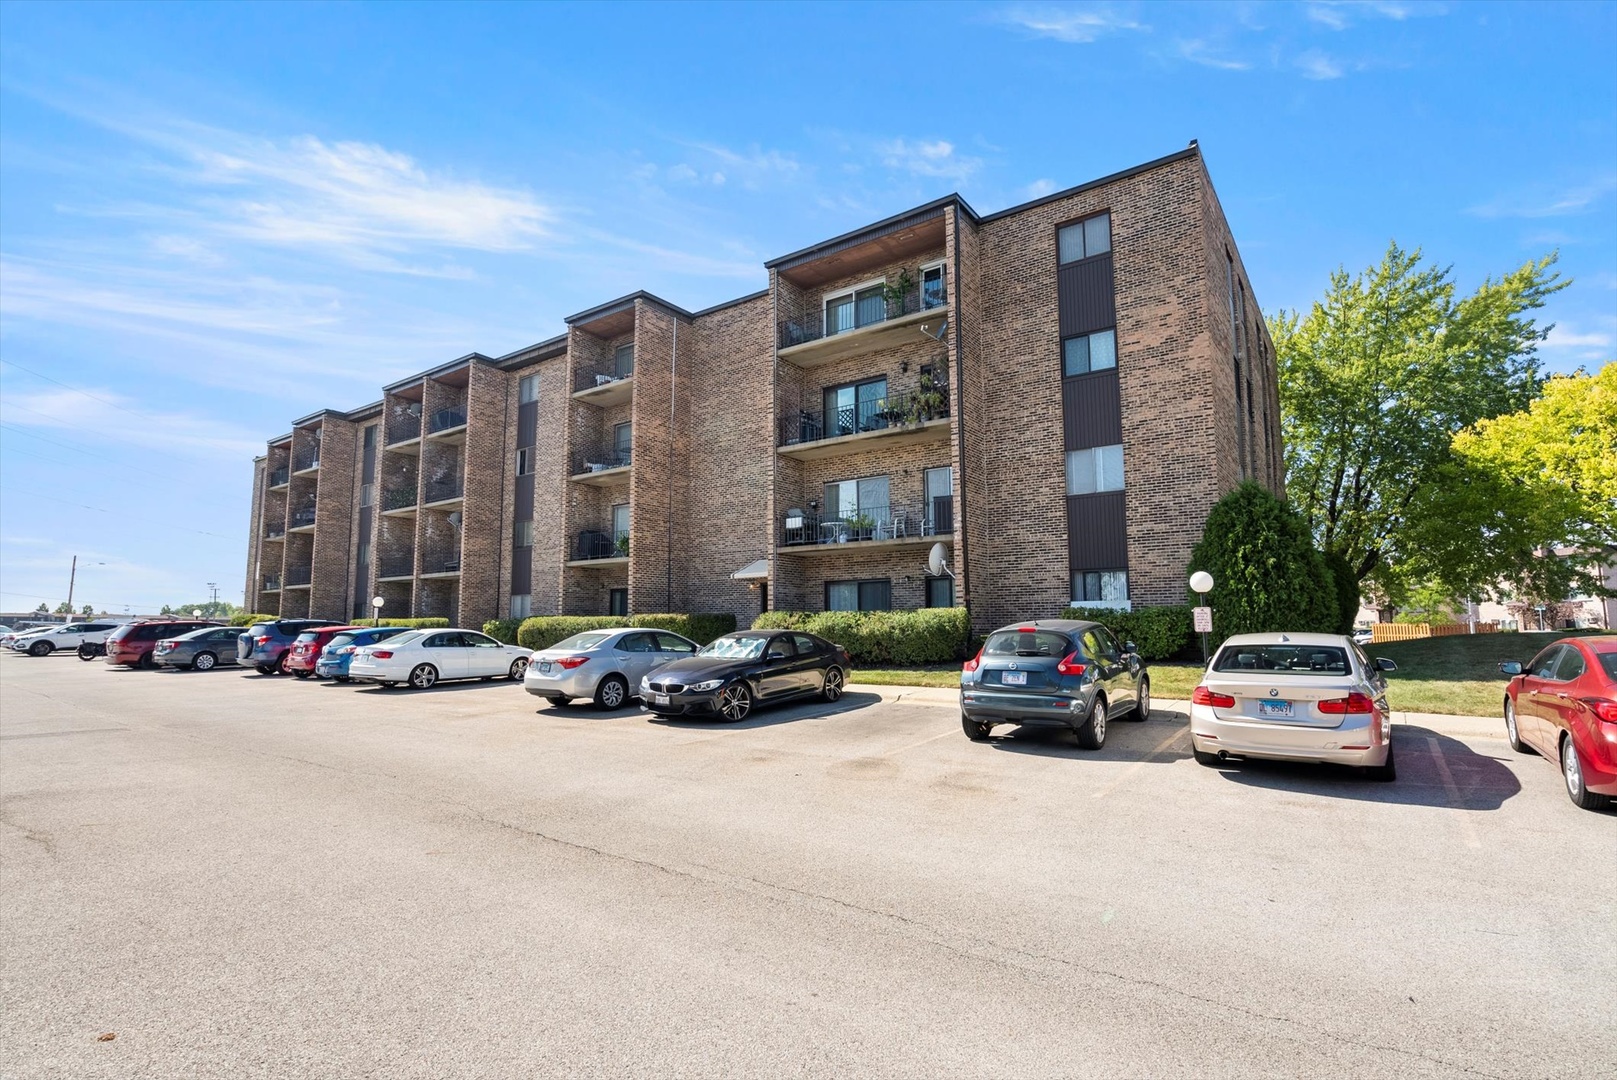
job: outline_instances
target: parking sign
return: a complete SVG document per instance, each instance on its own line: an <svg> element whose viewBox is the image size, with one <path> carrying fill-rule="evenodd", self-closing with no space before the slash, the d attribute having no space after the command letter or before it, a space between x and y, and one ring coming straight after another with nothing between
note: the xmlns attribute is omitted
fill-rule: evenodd
<svg viewBox="0 0 1617 1080"><path fill-rule="evenodd" d="M1193 609L1193 631L1200 633L1212 632L1212 607L1198 606Z"/></svg>

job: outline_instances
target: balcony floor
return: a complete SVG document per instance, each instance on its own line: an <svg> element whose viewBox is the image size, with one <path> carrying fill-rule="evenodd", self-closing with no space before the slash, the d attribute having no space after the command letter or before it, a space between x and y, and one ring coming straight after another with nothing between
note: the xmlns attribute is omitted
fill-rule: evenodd
<svg viewBox="0 0 1617 1080"><path fill-rule="evenodd" d="M571 397L577 401L605 408L625 403L631 400L633 393L634 376L631 376L601 385L574 392Z"/></svg>
<svg viewBox="0 0 1617 1080"><path fill-rule="evenodd" d="M858 540L842 542L783 545L777 544L775 550L778 555L804 557L850 557L861 554L876 553L907 547L926 547L938 542L951 543L953 538L952 534L940 534L917 535L878 540Z"/></svg>
<svg viewBox="0 0 1617 1080"><path fill-rule="evenodd" d="M866 326L778 350L779 358L803 370L807 370L894 346L919 341L932 335L919 327L923 323L931 323L934 330L939 322L949 316L950 306L942 305L889 319Z"/></svg>
<svg viewBox="0 0 1617 1080"><path fill-rule="evenodd" d="M447 444L463 444L466 440L467 427L464 423L460 425L429 434L426 439Z"/></svg>
<svg viewBox="0 0 1617 1080"><path fill-rule="evenodd" d="M950 434L950 417L941 417L912 426L896 425L871 431L778 447L777 452L782 456L803 460L815 460L874 449L885 449L911 445L946 444Z"/></svg>
<svg viewBox="0 0 1617 1080"><path fill-rule="evenodd" d="M414 456L420 456L422 439L417 436L411 438L388 444L384 449L389 452L398 453Z"/></svg>
<svg viewBox="0 0 1617 1080"><path fill-rule="evenodd" d="M581 568L592 568L608 569L616 567L627 567L630 559L626 556L615 556L610 558L590 559L580 559L570 560L565 563L566 567Z"/></svg>
<svg viewBox="0 0 1617 1080"><path fill-rule="evenodd" d="M628 483L633 466L621 466L615 468L579 473L571 476L570 480L578 483L602 487L610 487Z"/></svg>

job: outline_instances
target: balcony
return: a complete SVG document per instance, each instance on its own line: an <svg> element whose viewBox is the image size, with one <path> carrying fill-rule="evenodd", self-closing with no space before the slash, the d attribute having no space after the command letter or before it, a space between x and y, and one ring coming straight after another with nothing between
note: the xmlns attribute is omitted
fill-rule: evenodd
<svg viewBox="0 0 1617 1080"><path fill-rule="evenodd" d="M312 579L312 567L302 567L288 570L285 575L284 589L289 589L309 587Z"/></svg>
<svg viewBox="0 0 1617 1080"><path fill-rule="evenodd" d="M464 498L464 481L458 477L444 480L429 482L426 487L423 505L438 508L448 508L449 504L459 504Z"/></svg>
<svg viewBox="0 0 1617 1080"><path fill-rule="evenodd" d="M317 453L300 458L294 462L293 472L296 476L317 472L321 464Z"/></svg>
<svg viewBox="0 0 1617 1080"><path fill-rule="evenodd" d="M467 415L464 407L438 409L432 414L428 423L428 438L452 444L464 443L466 434Z"/></svg>
<svg viewBox="0 0 1617 1080"><path fill-rule="evenodd" d="M284 539L286 532L286 526L283 524L271 524L266 527L265 538L268 541L276 541Z"/></svg>
<svg viewBox="0 0 1617 1080"><path fill-rule="evenodd" d="M292 514L289 523L289 532L306 532L313 531L316 523L316 511L314 507L309 507Z"/></svg>
<svg viewBox="0 0 1617 1080"><path fill-rule="evenodd" d="M632 449L628 447L614 447L609 449L578 453L574 455L572 481L606 487L627 482L632 459Z"/></svg>
<svg viewBox="0 0 1617 1080"><path fill-rule="evenodd" d="M422 432L421 413L421 405L417 402L412 402L406 406L395 406L386 426L386 448L397 452L414 453L418 452Z"/></svg>
<svg viewBox="0 0 1617 1080"><path fill-rule="evenodd" d="M605 408L626 403L632 399L634 380L632 370L627 375L581 373L576 383L576 389L572 396L577 401Z"/></svg>
<svg viewBox="0 0 1617 1080"><path fill-rule="evenodd" d="M271 576L263 577L263 592L279 592L281 589L281 580L279 576Z"/></svg>
<svg viewBox="0 0 1617 1080"><path fill-rule="evenodd" d="M268 486L270 490L277 490L288 486L290 479L290 469L286 466L281 467L270 471L268 479Z"/></svg>
<svg viewBox="0 0 1617 1080"><path fill-rule="evenodd" d="M583 530L578 536L569 566L584 564L592 566L615 566L628 564L629 540L627 533L619 534L615 537L610 533L598 530Z"/></svg>
<svg viewBox="0 0 1617 1080"><path fill-rule="evenodd" d="M947 443L950 431L947 397L939 390L913 392L906 401L877 400L830 412L800 411L795 416L781 417L778 428L778 453L805 461L872 449L877 441L883 449L903 446Z"/></svg>
<svg viewBox="0 0 1617 1080"><path fill-rule="evenodd" d="M382 511L383 515L414 513L418 497L415 486L384 489L382 503Z"/></svg>
<svg viewBox="0 0 1617 1080"><path fill-rule="evenodd" d="M779 357L804 370L929 337L941 341L946 327L949 308L941 293L914 287L899 297L843 309L828 327L824 310L782 321L778 324Z"/></svg>
<svg viewBox="0 0 1617 1080"><path fill-rule="evenodd" d="M384 581L411 580L414 575L414 556L412 551L407 553L382 558L378 565L378 581Z"/></svg>
<svg viewBox="0 0 1617 1080"><path fill-rule="evenodd" d="M931 500L931 511L894 505L866 507L857 511L823 515L811 511L789 510L783 518L780 536L780 554L809 556L833 556L888 547L931 544L939 537L952 534L952 498L941 497Z"/></svg>
<svg viewBox="0 0 1617 1080"><path fill-rule="evenodd" d="M461 568L461 553L457 550L437 555L431 555L424 559L421 577L426 578L446 578L459 576Z"/></svg>

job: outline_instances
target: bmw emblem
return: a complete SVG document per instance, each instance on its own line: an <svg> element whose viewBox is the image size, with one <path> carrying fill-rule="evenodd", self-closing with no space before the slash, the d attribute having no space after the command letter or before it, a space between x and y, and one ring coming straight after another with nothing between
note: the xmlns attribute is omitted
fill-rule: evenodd
<svg viewBox="0 0 1617 1080"><path fill-rule="evenodd" d="M1269 696L1274 697L1278 696L1278 688L1272 688L1269 692Z"/></svg>
<svg viewBox="0 0 1617 1080"><path fill-rule="evenodd" d="M1017 663L1009 663L1009 670L1017 670Z"/></svg>

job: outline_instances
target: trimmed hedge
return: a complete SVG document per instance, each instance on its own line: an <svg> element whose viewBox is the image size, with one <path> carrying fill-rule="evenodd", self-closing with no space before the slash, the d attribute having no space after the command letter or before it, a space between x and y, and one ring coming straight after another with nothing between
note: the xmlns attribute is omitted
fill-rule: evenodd
<svg viewBox="0 0 1617 1080"><path fill-rule="evenodd" d="M801 629L847 648L855 664L907 666L944 663L964 659L968 624L965 608L953 607L899 611L765 612L754 620L753 629Z"/></svg>
<svg viewBox="0 0 1617 1080"><path fill-rule="evenodd" d="M420 618L383 618L376 624L385 627L401 627L418 630L449 628L450 624L448 618L438 617L424 617Z"/></svg>
<svg viewBox="0 0 1617 1080"><path fill-rule="evenodd" d="M630 617L629 626L666 630L683 635L703 646L717 637L736 630L736 620L733 614L726 613L688 614L665 613L661 614L646 614Z"/></svg>
<svg viewBox="0 0 1617 1080"><path fill-rule="evenodd" d="M721 613L705 614L652 613L629 617L609 616L540 616L523 620L517 628L515 638L517 645L537 650L546 649L575 634L592 630L625 628L629 627L669 630L704 645L720 635L735 630L735 616ZM489 627L509 620L498 620L485 625L485 631L499 638Z"/></svg>
<svg viewBox="0 0 1617 1080"><path fill-rule="evenodd" d="M517 636L522 620L518 619L496 619L485 622L482 628L482 632L506 644L514 645L518 643Z"/></svg>
<svg viewBox="0 0 1617 1080"><path fill-rule="evenodd" d="M229 625L233 627L244 627L263 622L271 622L277 620L278 616L260 613L243 613L231 617Z"/></svg>
<svg viewBox="0 0 1617 1080"><path fill-rule="evenodd" d="M1102 623L1121 643L1131 641L1136 645L1139 655L1146 660L1165 659L1176 655L1186 648L1192 632L1192 613L1188 605L1137 608L1131 612L1102 608L1068 607L1062 618Z"/></svg>

